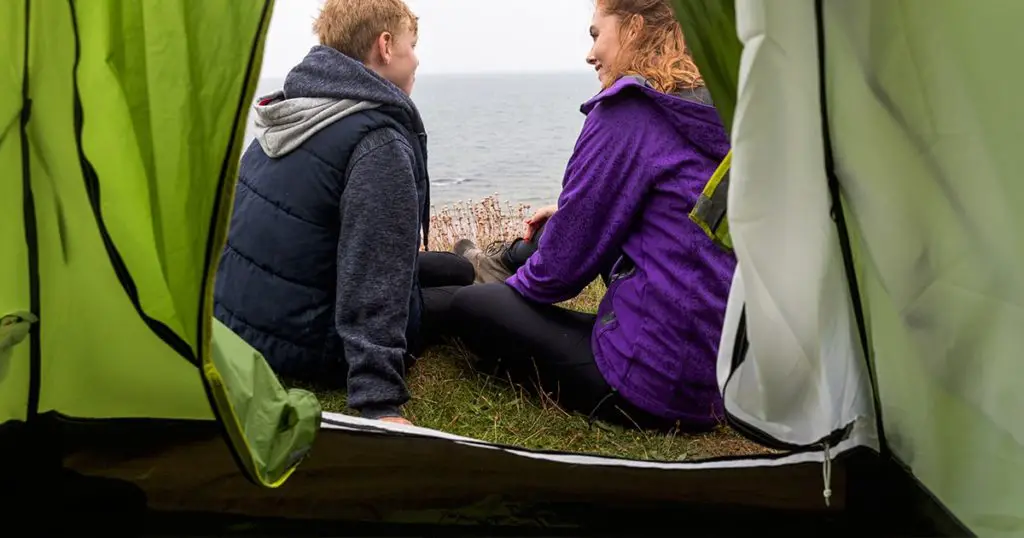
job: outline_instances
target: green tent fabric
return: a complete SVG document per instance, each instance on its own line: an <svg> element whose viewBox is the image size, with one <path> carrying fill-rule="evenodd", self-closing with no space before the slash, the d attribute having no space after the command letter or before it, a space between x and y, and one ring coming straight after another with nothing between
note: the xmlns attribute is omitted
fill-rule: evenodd
<svg viewBox="0 0 1024 538"><path fill-rule="evenodd" d="M718 13L707 2L679 0L680 17L692 17L690 43L712 43L694 50L701 68L715 74L720 66L739 65L732 123L733 157L728 197L730 233L739 262L719 361L728 412L773 440L810 447L839 433L893 457L969 530L988 537L1024 535L1024 398L1017 385L1022 373L1018 357L1024 341L1024 246L1020 208L1024 198L1018 162L1023 109L1016 91L1022 78L1013 56L1024 44L1017 26L1024 9L1020 2L959 2L955 0L737 0L735 33L744 45L739 62L727 37L703 35L705 21Z"/></svg>
<svg viewBox="0 0 1024 538"><path fill-rule="evenodd" d="M1024 111L1017 91L1024 79L1015 55L1024 45L1018 26L1024 15L1024 4L1018 2L894 1L873 0L859 5L849 2L826 6L824 17L830 45L827 54L834 150L853 236L854 252L887 444L894 454L911 467L915 476L973 531L984 536L1022 536L1024 525L1024 395L1016 382L1024 377L1021 349L1024 344L1024 220L1020 211L1024 200L1019 161Z"/></svg>
<svg viewBox="0 0 1024 538"><path fill-rule="evenodd" d="M200 2L14 0L0 4L0 167L0 230L0 315L21 331L30 323L28 338L5 338L0 357L0 422L34 420L47 413L78 419L175 419L220 421L241 465L253 481L269 486L280 484L309 449L318 428L320 408L310 393L283 390L263 359L212 319L210 293L218 255L223 244L248 105L252 98L273 3L206 0ZM33 324L22 312L38 318Z"/></svg>
<svg viewBox="0 0 1024 538"><path fill-rule="evenodd" d="M671 0L684 32L686 44L699 68L724 125L730 130L736 109L739 68L742 45L736 35L736 10L733 2L716 0ZM732 250L727 213L727 192L732 153L730 152L714 175L709 180L696 207L689 214L690 220L700 227L715 243L727 250Z"/></svg>
<svg viewBox="0 0 1024 538"><path fill-rule="evenodd" d="M717 0L671 0L684 33L685 42L699 68L706 85L713 98L717 110L726 128L731 128L735 112L740 60L742 46L736 34L736 11L734 2Z"/></svg>

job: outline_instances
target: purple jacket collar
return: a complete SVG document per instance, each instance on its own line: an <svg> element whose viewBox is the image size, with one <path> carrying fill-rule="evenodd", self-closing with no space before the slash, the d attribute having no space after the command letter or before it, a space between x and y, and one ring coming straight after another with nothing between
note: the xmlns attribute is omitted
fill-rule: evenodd
<svg viewBox="0 0 1024 538"><path fill-rule="evenodd" d="M615 82L581 105L581 112L588 115L598 103L608 98L619 94L626 90L639 89L642 91L651 92L652 96L659 93L648 85L645 79L639 76L623 76Z"/></svg>

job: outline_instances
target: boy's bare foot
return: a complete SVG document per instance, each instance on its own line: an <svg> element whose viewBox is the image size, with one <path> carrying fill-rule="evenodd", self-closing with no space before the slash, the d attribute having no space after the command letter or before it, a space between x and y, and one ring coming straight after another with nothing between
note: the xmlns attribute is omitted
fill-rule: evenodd
<svg viewBox="0 0 1024 538"><path fill-rule="evenodd" d="M414 425L411 422L403 417L397 416L391 417L382 417L378 420L391 423L412 426Z"/></svg>

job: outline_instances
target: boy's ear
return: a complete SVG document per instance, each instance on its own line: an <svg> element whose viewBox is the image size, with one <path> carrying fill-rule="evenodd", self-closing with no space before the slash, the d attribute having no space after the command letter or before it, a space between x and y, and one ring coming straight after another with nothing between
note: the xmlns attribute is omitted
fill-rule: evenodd
<svg viewBox="0 0 1024 538"><path fill-rule="evenodd" d="M377 39L376 47L380 55L382 63L385 65L389 65L392 57L393 35L388 32L383 32Z"/></svg>

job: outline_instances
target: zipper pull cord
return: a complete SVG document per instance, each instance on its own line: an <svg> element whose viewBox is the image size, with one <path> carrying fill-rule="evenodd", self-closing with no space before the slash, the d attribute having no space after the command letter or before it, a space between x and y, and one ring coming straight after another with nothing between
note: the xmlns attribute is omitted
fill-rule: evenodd
<svg viewBox="0 0 1024 538"><path fill-rule="evenodd" d="M825 505L826 507L830 507L830 501L832 493L831 486L831 457L829 444L826 441L823 445L824 458L823 463L823 481L824 485L823 494Z"/></svg>

